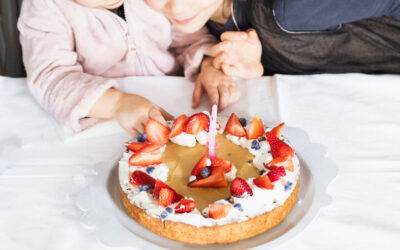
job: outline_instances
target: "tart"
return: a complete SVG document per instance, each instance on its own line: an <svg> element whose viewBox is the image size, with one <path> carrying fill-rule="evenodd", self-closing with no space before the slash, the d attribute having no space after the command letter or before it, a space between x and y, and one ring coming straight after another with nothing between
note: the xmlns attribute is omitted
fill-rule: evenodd
<svg viewBox="0 0 400 250"><path fill-rule="evenodd" d="M234 113L229 117L218 117L218 133L216 137L217 146L216 150L217 156L210 157L207 153L208 133L210 117L207 111L189 116L183 115L165 125L151 119L146 123L145 132L126 144L127 151L123 155L119 163L119 187L121 200L128 214L146 228L159 235L177 241L194 244L230 243L248 238L266 231L279 224L288 214L296 203L300 182L300 166L299 161L289 142L282 135L283 123L271 129L265 126L257 115L250 121L243 118L238 119Z"/></svg>

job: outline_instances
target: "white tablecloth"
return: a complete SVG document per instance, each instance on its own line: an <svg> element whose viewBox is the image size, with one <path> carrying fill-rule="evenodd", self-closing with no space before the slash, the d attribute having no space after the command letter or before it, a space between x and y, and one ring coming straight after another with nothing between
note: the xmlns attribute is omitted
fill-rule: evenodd
<svg viewBox="0 0 400 250"><path fill-rule="evenodd" d="M274 124L284 120L288 126L301 128L308 133L312 142L323 144L328 148L329 156L339 167L338 176L328 190L333 199L332 205L324 209L311 225L296 238L283 245L278 249L400 249L400 76L374 76L355 74L341 75L281 76L251 81L241 81L242 99L223 113L234 112L250 118L256 111L264 121ZM73 134L61 126L39 107L28 91L25 80L0 77L0 249L112 249L97 241L93 229L82 227L79 221L80 211L74 205L76 194L89 183L90 179L96 178L94 169L97 164L107 161L120 153L127 135L110 123L101 125L83 133ZM181 78L170 77L121 78L121 88L144 95L176 115L195 112L190 108L192 85ZM199 110L207 108L207 102L205 98Z"/></svg>

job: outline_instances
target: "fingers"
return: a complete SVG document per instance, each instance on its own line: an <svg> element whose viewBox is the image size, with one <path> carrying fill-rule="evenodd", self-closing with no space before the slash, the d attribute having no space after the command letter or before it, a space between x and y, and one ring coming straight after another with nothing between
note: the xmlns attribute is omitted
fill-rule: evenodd
<svg viewBox="0 0 400 250"><path fill-rule="evenodd" d="M153 119L165 125L167 125L166 121L160 111L161 110L159 110L155 107L151 109L150 110L148 114L149 119Z"/></svg>
<svg viewBox="0 0 400 250"><path fill-rule="evenodd" d="M220 95L219 97L219 92L216 86L212 85L213 86L205 86L205 89L210 100L210 105L211 107L214 103L215 104L219 105L219 101Z"/></svg>
<svg viewBox="0 0 400 250"><path fill-rule="evenodd" d="M224 84L222 84L218 86L218 91L220 96L219 105L218 103L218 108L220 111L224 110L228 105L229 107L230 98L230 94L228 86Z"/></svg>
<svg viewBox="0 0 400 250"><path fill-rule="evenodd" d="M221 70L227 75L231 76L240 77L242 76L240 71L237 67L227 64L223 63L221 66Z"/></svg>
<svg viewBox="0 0 400 250"><path fill-rule="evenodd" d="M227 62L228 56L229 55L225 52L220 52L212 61L213 66L217 69L221 69L221 65L224 63L229 63Z"/></svg>
<svg viewBox="0 0 400 250"><path fill-rule="evenodd" d="M227 50L228 49L232 46L232 43L229 41L223 41L211 47L210 52L210 56L215 57L220 53Z"/></svg>
<svg viewBox="0 0 400 250"><path fill-rule="evenodd" d="M257 33L254 29L250 29L246 31L248 35L248 41L251 42L255 42L259 41L259 39Z"/></svg>
<svg viewBox="0 0 400 250"><path fill-rule="evenodd" d="M195 85L192 97L192 107L193 109L198 107L200 103L201 97L203 93L203 90L201 82L199 79L197 79Z"/></svg>
<svg viewBox="0 0 400 250"><path fill-rule="evenodd" d="M222 33L220 38L222 42L223 41L227 40L236 41L234 40L241 41L245 40L249 37L248 36L247 32L233 31L227 31Z"/></svg>
<svg viewBox="0 0 400 250"><path fill-rule="evenodd" d="M162 115L167 121L169 120L173 120L175 117L162 108L158 106L158 108Z"/></svg>

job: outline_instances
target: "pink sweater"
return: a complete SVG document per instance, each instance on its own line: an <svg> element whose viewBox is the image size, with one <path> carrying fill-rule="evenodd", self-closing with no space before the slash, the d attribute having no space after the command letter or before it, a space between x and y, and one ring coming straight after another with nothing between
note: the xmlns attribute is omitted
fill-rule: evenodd
<svg viewBox="0 0 400 250"><path fill-rule="evenodd" d="M214 37L208 33L206 29L191 35L181 34L174 30L169 22L165 17L149 8L142 0L125 0L124 6L125 10L126 22L115 14L105 9L86 8L76 3L72 0L24 0L18 25L23 52L23 58L27 73L27 79L28 85L33 95L42 106L46 110L62 123L66 124L76 131L82 130L95 123L97 119L85 118L98 98L108 89L117 84L112 78L131 76L176 74L179 69L179 64L184 66L185 76L193 80L204 55L216 41Z"/></svg>

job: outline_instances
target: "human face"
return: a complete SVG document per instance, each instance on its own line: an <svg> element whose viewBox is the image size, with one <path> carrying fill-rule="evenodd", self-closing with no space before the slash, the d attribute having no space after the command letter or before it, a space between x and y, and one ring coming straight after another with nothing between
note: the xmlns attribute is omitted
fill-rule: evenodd
<svg viewBox="0 0 400 250"><path fill-rule="evenodd" d="M94 8L98 8L115 9L121 6L124 2L124 0L76 0L74 1L86 7Z"/></svg>
<svg viewBox="0 0 400 250"><path fill-rule="evenodd" d="M161 13L171 21L173 25L177 27L181 31L185 33L192 33L197 31L201 29L206 23L218 10L222 9L223 1L225 0L146 0L146 3L152 8L157 11Z"/></svg>

